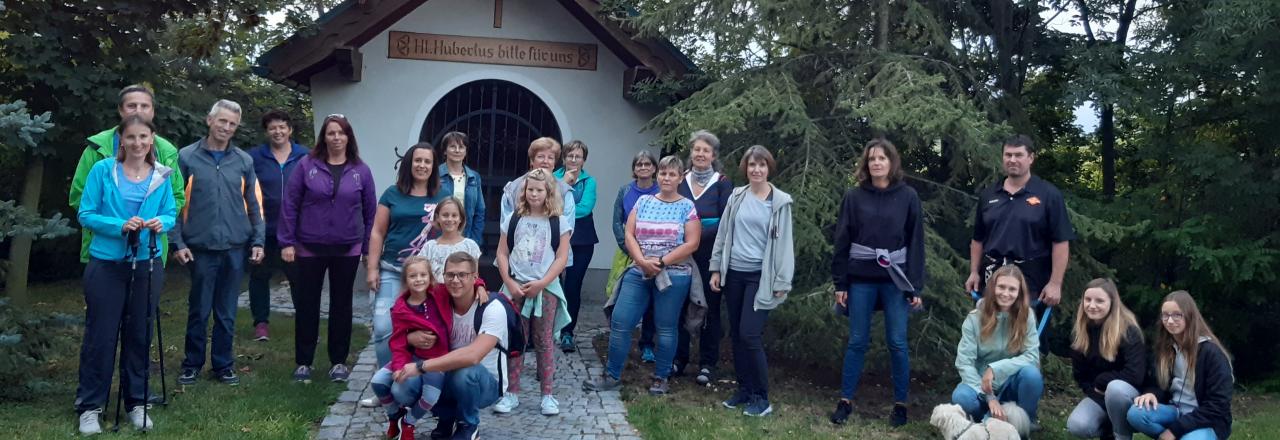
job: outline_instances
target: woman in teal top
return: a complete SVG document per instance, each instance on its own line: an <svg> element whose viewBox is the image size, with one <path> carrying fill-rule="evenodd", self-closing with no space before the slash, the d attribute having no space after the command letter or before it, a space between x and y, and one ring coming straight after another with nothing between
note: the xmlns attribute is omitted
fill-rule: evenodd
<svg viewBox="0 0 1280 440"><path fill-rule="evenodd" d="M584 168L588 153L586 144L578 140L573 140L563 146L562 160L565 166L554 172L556 178L573 187L573 191L576 199L574 232L570 240L572 254L576 256L572 265L564 270L564 292L571 319L570 323L561 331L560 349L566 353L576 351L573 333L577 323L581 300L583 281L594 252L594 247L598 242L592 213L596 200L596 181Z"/></svg>
<svg viewBox="0 0 1280 440"><path fill-rule="evenodd" d="M975 420L980 420L989 413L993 418L1006 419L999 402L1013 401L1026 412L1034 427L1037 420L1038 403L1043 393L1043 380L1039 367L1039 341L1036 322L1029 305L1027 284L1020 270L1013 264L998 268L990 278L984 297L978 303L976 309L970 312L964 321L955 364L962 381L953 392L952 403L959 405Z"/></svg>
<svg viewBox="0 0 1280 440"><path fill-rule="evenodd" d="M130 421L137 429L146 430L153 426L145 410L151 317L163 280L163 265L149 248L158 235L170 230L175 223L176 207L169 180L172 170L156 162L153 124L136 116L129 116L120 123L120 149L115 157L98 161L89 172L78 212L79 223L94 234L88 249L90 257L83 276L86 320L79 365L79 381L75 403L81 433L87 435L101 433L99 417L109 398L117 347L120 352L121 383Z"/></svg>
<svg viewBox="0 0 1280 440"><path fill-rule="evenodd" d="M397 183L385 190L380 198L370 238L370 247L366 264L367 280L370 290L376 292L373 303L373 338L378 365L383 366L392 360L388 343L392 330L390 309L401 289L401 266L405 258L416 254L431 237L431 227L436 205L449 195L439 191L440 182L436 175L435 152L428 142L421 142L409 148L398 164Z"/></svg>

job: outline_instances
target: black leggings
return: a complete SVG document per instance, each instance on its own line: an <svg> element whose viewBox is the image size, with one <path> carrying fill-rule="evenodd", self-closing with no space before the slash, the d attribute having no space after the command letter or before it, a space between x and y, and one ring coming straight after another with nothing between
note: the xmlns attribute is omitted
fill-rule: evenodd
<svg viewBox="0 0 1280 440"><path fill-rule="evenodd" d="M353 289L360 256L313 256L296 258L296 278L299 285L294 294L293 299L296 312L295 329L295 356L297 365L312 366L318 342L321 299L325 272L329 277L329 301L328 353L331 364L345 364L350 350L352 327L352 313Z"/></svg>

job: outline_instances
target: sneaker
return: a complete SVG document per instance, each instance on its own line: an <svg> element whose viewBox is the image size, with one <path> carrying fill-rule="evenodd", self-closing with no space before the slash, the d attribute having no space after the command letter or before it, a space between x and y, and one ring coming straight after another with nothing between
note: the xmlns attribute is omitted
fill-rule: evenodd
<svg viewBox="0 0 1280 440"><path fill-rule="evenodd" d="M656 357L652 347L644 347L642 353L641 359L643 363L656 363Z"/></svg>
<svg viewBox="0 0 1280 440"><path fill-rule="evenodd" d="M386 439L396 439L400 438L401 432L401 422L408 411L402 408L394 414L388 416L388 426L386 434Z"/></svg>
<svg viewBox="0 0 1280 440"><path fill-rule="evenodd" d="M558 405L558 401L551 395L544 395L541 402L541 414L547 416L558 415L560 412Z"/></svg>
<svg viewBox="0 0 1280 440"><path fill-rule="evenodd" d="M371 397L369 398L363 399L358 402L358 406L365 408L374 408L380 406L379 400L375 397Z"/></svg>
<svg viewBox="0 0 1280 440"><path fill-rule="evenodd" d="M458 422L452 438L454 440L476 440L479 438L478 433L478 426L469 424L462 422Z"/></svg>
<svg viewBox="0 0 1280 440"><path fill-rule="evenodd" d="M453 419L439 418L436 426L430 433L430 439L439 440L449 439L454 434L455 422Z"/></svg>
<svg viewBox="0 0 1280 440"><path fill-rule="evenodd" d="M620 389L622 385L621 380L613 378L607 374L603 374L595 380L587 380L583 382L582 387L583 391L593 391L597 392L608 391L614 391Z"/></svg>
<svg viewBox="0 0 1280 440"><path fill-rule="evenodd" d="M893 427L898 427L907 424L907 409L905 405L901 404L894 404L890 420L890 425Z"/></svg>
<svg viewBox="0 0 1280 440"><path fill-rule="evenodd" d="M727 400L723 401L722 404L725 408L734 409L742 405L750 404L750 395L743 390L739 389L734 395Z"/></svg>
<svg viewBox="0 0 1280 440"><path fill-rule="evenodd" d="M744 415L754 417L762 417L771 413L773 409L768 399L763 397L756 397L746 408L743 412Z"/></svg>
<svg viewBox="0 0 1280 440"><path fill-rule="evenodd" d="M658 378L654 378L652 384L648 390L651 395L666 395L669 391L669 381L666 379Z"/></svg>
<svg viewBox="0 0 1280 440"><path fill-rule="evenodd" d="M565 353L571 353L576 352L576 347L574 339L574 336L570 334L562 335L560 346L561 351Z"/></svg>
<svg viewBox="0 0 1280 440"><path fill-rule="evenodd" d="M836 409L830 414L830 420L833 424L844 425L853 411L852 404L848 401L840 400L837 405Z"/></svg>
<svg viewBox="0 0 1280 440"><path fill-rule="evenodd" d="M100 421L100 416L102 412L101 408L83 411L79 416L79 432L83 435L91 435L98 434L102 432Z"/></svg>
<svg viewBox="0 0 1280 440"><path fill-rule="evenodd" d="M685 375L684 370L687 366L687 362L683 362L678 360L673 364L669 377L673 378L678 377L682 377Z"/></svg>
<svg viewBox="0 0 1280 440"><path fill-rule="evenodd" d="M262 322L255 325L254 336L254 341L269 341L269 336L268 323Z"/></svg>
<svg viewBox="0 0 1280 440"><path fill-rule="evenodd" d="M493 407L494 412L504 414L512 412L519 404L518 396L514 393L505 393ZM461 426L462 422L458 425Z"/></svg>
<svg viewBox="0 0 1280 440"><path fill-rule="evenodd" d="M413 440L415 437L416 426L407 422L405 419L401 418L398 422L398 428L399 432L396 438L403 440Z"/></svg>
<svg viewBox="0 0 1280 440"><path fill-rule="evenodd" d="M340 363L335 365L329 370L328 375L332 382L343 383L347 381L351 371L345 365Z"/></svg>
<svg viewBox="0 0 1280 440"><path fill-rule="evenodd" d="M153 422L147 413L146 405L138 405L129 410L128 417L132 425L137 429L143 431L148 431L153 428Z"/></svg>
<svg viewBox="0 0 1280 440"><path fill-rule="evenodd" d="M180 373L176 381L179 385L194 385L197 381L199 370L192 368L183 368Z"/></svg>
<svg viewBox="0 0 1280 440"><path fill-rule="evenodd" d="M305 365L299 365L295 370L293 374L293 378L295 382L306 383L311 383L311 375L312 367Z"/></svg>
<svg viewBox="0 0 1280 440"><path fill-rule="evenodd" d="M708 386L715 381L714 370L709 367L704 367L700 369L698 374L695 378L695 380L699 385Z"/></svg>
<svg viewBox="0 0 1280 440"><path fill-rule="evenodd" d="M216 375L217 380L222 383L229 386L237 386L240 381L234 370L229 368Z"/></svg>

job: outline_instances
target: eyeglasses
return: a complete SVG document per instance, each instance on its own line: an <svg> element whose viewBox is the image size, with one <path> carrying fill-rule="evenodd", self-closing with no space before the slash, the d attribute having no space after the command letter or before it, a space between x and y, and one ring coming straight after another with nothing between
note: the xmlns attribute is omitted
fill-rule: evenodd
<svg viewBox="0 0 1280 440"><path fill-rule="evenodd" d="M447 272L443 274L443 277L446 281L451 280L462 280L471 275L471 272Z"/></svg>
<svg viewBox="0 0 1280 440"><path fill-rule="evenodd" d="M1162 313L1160 316L1161 321L1166 322L1182 322L1184 319L1184 315L1181 313Z"/></svg>

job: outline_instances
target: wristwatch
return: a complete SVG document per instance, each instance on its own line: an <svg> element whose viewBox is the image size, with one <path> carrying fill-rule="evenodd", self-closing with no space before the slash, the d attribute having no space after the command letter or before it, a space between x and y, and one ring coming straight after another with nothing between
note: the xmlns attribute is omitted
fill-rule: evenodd
<svg viewBox="0 0 1280 440"><path fill-rule="evenodd" d="M666 265L663 259L666 256L661 256L663 257L659 257L658 262L658 267L661 269L665 269Z"/></svg>
<svg viewBox="0 0 1280 440"><path fill-rule="evenodd" d="M415 362L415 365L417 369L420 374L424 374L427 372L424 368L424 362L423 360L419 360Z"/></svg>

